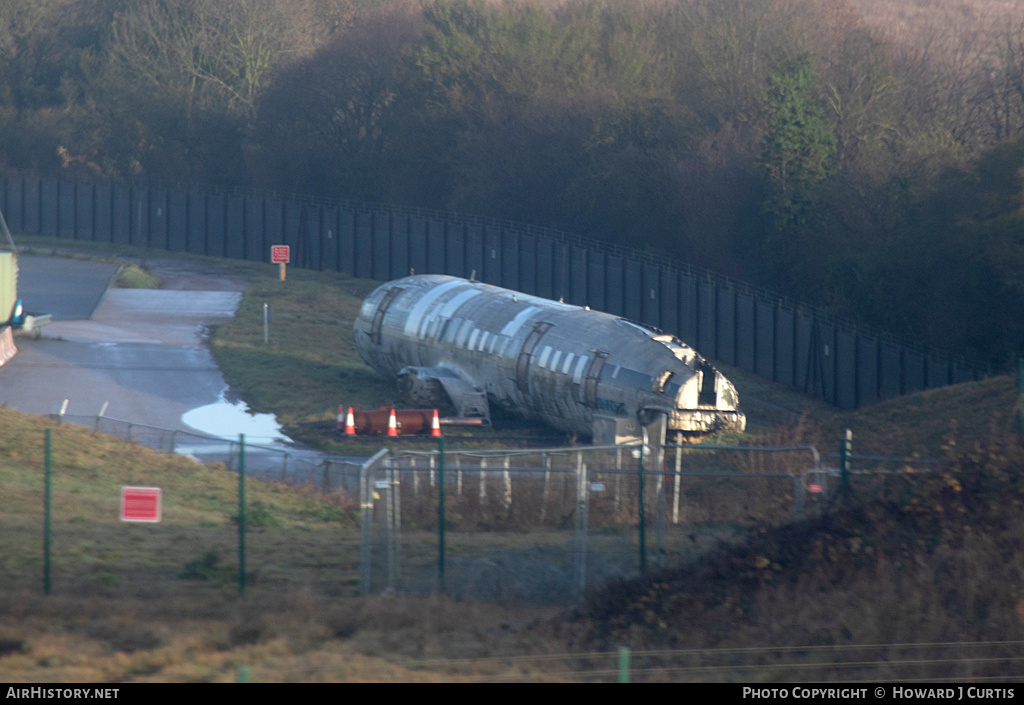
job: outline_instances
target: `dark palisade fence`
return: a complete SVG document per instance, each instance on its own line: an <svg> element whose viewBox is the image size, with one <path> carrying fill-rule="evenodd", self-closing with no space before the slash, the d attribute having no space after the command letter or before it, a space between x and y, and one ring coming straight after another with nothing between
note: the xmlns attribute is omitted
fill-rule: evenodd
<svg viewBox="0 0 1024 705"><path fill-rule="evenodd" d="M277 194L70 180L8 173L0 175L0 203L11 230L76 240L132 245L230 258L269 261L271 245L290 244L293 266L342 272L358 277L387 281L413 272L474 276L481 281L622 316L677 335L707 357L797 388L847 410L918 390L978 379L987 373L986 368L951 355L902 342L879 332L839 321L815 309L728 278L653 254L587 239L555 230L511 222L421 209L303 198Z"/></svg>

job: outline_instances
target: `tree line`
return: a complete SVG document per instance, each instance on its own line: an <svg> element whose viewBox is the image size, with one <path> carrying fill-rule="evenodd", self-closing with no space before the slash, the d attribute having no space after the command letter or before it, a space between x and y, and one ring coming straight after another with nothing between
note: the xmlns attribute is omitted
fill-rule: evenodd
<svg viewBox="0 0 1024 705"><path fill-rule="evenodd" d="M1001 364L1024 352L1024 136L1024 13L949 41L893 42L871 27L844 0L503 0L4 0L0 5L0 166L68 175L265 188L314 195L436 208L526 221L640 247L756 283L907 337Z"/></svg>

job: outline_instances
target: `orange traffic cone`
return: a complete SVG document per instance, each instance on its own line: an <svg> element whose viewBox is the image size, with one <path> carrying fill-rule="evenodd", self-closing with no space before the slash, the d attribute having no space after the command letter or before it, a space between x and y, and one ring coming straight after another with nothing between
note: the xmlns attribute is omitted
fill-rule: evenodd
<svg viewBox="0 0 1024 705"><path fill-rule="evenodd" d="M345 421L345 425L344 432L347 435L354 435L356 434L353 411L351 405L348 409Z"/></svg>
<svg viewBox="0 0 1024 705"><path fill-rule="evenodd" d="M395 411L393 407L390 412L389 420L388 425L387 436L393 437L398 435L397 430L397 425Z"/></svg>
<svg viewBox="0 0 1024 705"><path fill-rule="evenodd" d="M440 437L441 435L438 412L437 409L434 409L431 430L430 436L434 437Z"/></svg>

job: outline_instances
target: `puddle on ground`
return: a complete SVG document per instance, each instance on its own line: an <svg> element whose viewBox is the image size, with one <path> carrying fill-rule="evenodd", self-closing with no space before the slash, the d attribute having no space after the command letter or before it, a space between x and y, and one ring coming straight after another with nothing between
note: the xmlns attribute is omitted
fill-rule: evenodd
<svg viewBox="0 0 1024 705"><path fill-rule="evenodd" d="M204 434L231 440L238 440L240 434L245 434L247 442L258 443L269 443L275 441L291 442L289 438L283 434L275 416L271 414L252 414L243 401L230 402L222 394L218 402L194 409L182 415L182 423Z"/></svg>

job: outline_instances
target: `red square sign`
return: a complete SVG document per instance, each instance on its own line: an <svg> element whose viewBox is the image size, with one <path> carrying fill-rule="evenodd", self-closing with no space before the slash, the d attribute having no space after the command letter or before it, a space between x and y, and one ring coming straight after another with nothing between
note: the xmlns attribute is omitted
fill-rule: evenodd
<svg viewBox="0 0 1024 705"><path fill-rule="evenodd" d="M159 522L161 517L161 489L157 487L138 487L127 486L122 487L120 511L120 517L121 521L140 522Z"/></svg>
<svg viewBox="0 0 1024 705"><path fill-rule="evenodd" d="M272 263L290 263L290 246L286 245L275 245L271 247Z"/></svg>

